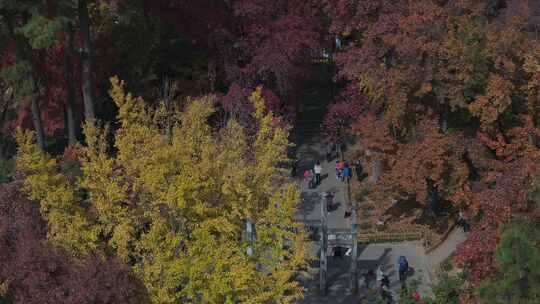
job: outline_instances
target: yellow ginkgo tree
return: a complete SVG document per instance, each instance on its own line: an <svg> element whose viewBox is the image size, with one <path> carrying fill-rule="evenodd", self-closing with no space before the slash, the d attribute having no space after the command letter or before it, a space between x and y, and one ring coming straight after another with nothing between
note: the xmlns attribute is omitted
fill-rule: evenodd
<svg viewBox="0 0 540 304"><path fill-rule="evenodd" d="M58 172L54 159L36 148L29 133L19 132L18 170L26 174L26 187L30 197L40 203L42 212L52 230L51 240L70 249L75 256L94 251L107 255L115 255L131 265L145 285L154 303L291 303L302 295L302 290L293 277L306 264L306 252L304 238L293 219L299 197L297 186L286 175L282 168L287 161L288 132L266 108L259 88L249 97L254 107L254 129L247 132L241 124L231 119L222 129L208 123L216 112L214 97L204 97L189 101L182 112L175 113L173 132L162 129L159 119L163 108L149 108L143 100L125 92L123 82L112 77L110 95L118 107L119 128L114 135L114 150L108 144L108 128L94 124L85 126L86 145L79 149L81 175L76 183L68 183ZM246 220L254 224L254 237L246 238ZM82 203L76 193L83 193L89 203Z"/></svg>

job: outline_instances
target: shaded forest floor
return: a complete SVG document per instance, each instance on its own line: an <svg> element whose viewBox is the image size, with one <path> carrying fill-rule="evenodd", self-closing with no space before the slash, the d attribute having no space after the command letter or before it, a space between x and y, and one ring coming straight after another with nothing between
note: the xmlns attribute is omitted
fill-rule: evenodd
<svg viewBox="0 0 540 304"><path fill-rule="evenodd" d="M450 205L441 202L436 215L430 215L426 210L426 206L414 200L403 201L399 201L386 197L380 197L380 195L374 198L368 195L368 198L359 204L358 216L357 220L360 233L403 233L428 230L428 240L430 244L435 244L444 239L454 226L457 211ZM351 180L350 187L351 199L355 200L363 190L372 187L365 172L363 177L360 182L354 175ZM351 162L361 159L362 149L358 144L354 146L349 147L345 154L345 158ZM364 165L364 172L367 166Z"/></svg>
<svg viewBox="0 0 540 304"><path fill-rule="evenodd" d="M347 203L346 198L346 184L335 178L334 162L326 163L325 154L326 144L322 124L328 103L332 98L331 78L326 66L315 66L314 71L315 75L312 83L306 89L305 102L297 117L296 123L291 135L292 141L297 145L293 152L298 161L298 180L301 186L303 202L299 205L300 211L296 218L307 223L320 221L320 209L319 194L323 191L329 191L334 193L333 201L337 207L328 214L328 228L350 229L350 218L344 218L344 211ZM421 242L408 242L359 245L358 250L359 254L358 261L359 272L358 283L360 289L357 294L352 294L349 290L349 269L351 262L349 255L341 258L332 256L331 249L328 258L328 294L324 297L320 292L318 286L318 275L319 267L317 258L320 254L320 247L318 241L310 242L312 256L315 260L308 271L303 274L300 280L306 291L305 297L300 303L312 304L319 303L376 303L378 296L378 286L367 274L368 270L375 270L378 266L382 266L391 279L391 289L397 294L400 287L395 266L395 262L398 256L403 255L407 257L411 266L410 281L417 280L420 284L420 289L423 294L429 294L431 290L430 278L428 274L428 264ZM308 189L306 182L302 180L302 172L306 169L311 169L316 160L320 160L323 168L321 184L314 189Z"/></svg>

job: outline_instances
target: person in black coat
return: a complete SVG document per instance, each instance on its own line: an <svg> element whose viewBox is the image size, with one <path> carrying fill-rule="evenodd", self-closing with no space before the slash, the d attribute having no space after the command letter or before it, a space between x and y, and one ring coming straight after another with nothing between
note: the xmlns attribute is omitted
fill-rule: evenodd
<svg viewBox="0 0 540 304"><path fill-rule="evenodd" d="M326 147L326 160L327 162L331 162L333 160L333 156L334 146L333 144L328 144Z"/></svg>
<svg viewBox="0 0 540 304"><path fill-rule="evenodd" d="M358 182L360 182L362 181L363 173L363 168L360 161L358 159L354 164L355 172Z"/></svg>

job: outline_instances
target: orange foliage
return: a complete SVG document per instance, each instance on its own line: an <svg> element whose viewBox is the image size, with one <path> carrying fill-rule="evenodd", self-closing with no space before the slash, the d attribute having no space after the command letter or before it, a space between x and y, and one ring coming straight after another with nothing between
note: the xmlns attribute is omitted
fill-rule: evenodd
<svg viewBox="0 0 540 304"><path fill-rule="evenodd" d="M493 261L493 252L497 245L500 227L518 213L535 214L528 193L532 181L539 173L540 153L537 144L540 134L540 39L531 29L538 28L538 21L529 17L539 9L531 5L535 1L486 1L470 0L448 1L415 0L395 1L363 1L353 5L347 0L325 0L332 3L328 10L333 19L332 29L338 34L344 32L351 33L349 46L337 58L341 75L370 98L371 105L353 127L364 149L372 152L370 158L381 161L382 174L374 189L373 195L384 195L399 199L411 199L426 202L428 191L427 179L433 181L441 198L456 205L465 206L475 215L473 233L456 254L460 264L469 268L474 286L485 275L497 275L497 268Z"/></svg>
<svg viewBox="0 0 540 304"><path fill-rule="evenodd" d="M450 201L454 196L455 191L459 191L463 188L469 173L467 166L463 160L464 148L459 139L459 134L444 135L438 132L438 122L432 119L428 119L421 122L417 129L417 136L406 143L399 144L396 153L388 157L388 170L382 177L382 182L386 191L397 194L400 198L413 198L421 202L425 202L427 198L427 188L426 179L432 179L439 190L439 194Z"/></svg>
<svg viewBox="0 0 540 304"><path fill-rule="evenodd" d="M509 80L505 79L499 75L491 74L489 78L486 90L488 95L480 95L476 97L474 102L469 105L469 109L473 115L478 117L483 125L493 124L512 102L511 97L514 87L512 83Z"/></svg>

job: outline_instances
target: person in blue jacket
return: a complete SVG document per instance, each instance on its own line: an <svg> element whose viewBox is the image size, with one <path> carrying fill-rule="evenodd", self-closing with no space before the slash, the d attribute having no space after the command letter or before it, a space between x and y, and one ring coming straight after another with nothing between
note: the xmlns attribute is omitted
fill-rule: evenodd
<svg viewBox="0 0 540 304"><path fill-rule="evenodd" d="M405 282L407 275L409 269L408 262L405 256L400 256L398 259L398 268L399 280L402 284Z"/></svg>
<svg viewBox="0 0 540 304"><path fill-rule="evenodd" d="M349 182L351 175L351 170L348 164L349 163L346 163L342 171L342 181L344 181Z"/></svg>

